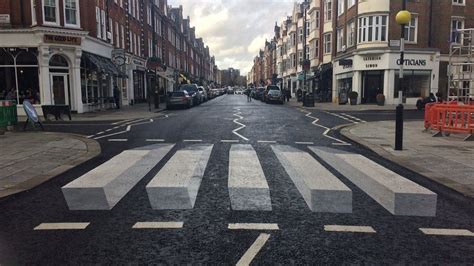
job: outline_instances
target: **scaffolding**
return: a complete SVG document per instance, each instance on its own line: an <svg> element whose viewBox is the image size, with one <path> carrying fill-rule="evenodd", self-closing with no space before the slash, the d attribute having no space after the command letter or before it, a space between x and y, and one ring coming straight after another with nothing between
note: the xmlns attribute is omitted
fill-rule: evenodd
<svg viewBox="0 0 474 266"><path fill-rule="evenodd" d="M473 100L474 94L474 29L460 29L455 32L452 37L452 42L450 46L448 73L448 100L466 104Z"/></svg>

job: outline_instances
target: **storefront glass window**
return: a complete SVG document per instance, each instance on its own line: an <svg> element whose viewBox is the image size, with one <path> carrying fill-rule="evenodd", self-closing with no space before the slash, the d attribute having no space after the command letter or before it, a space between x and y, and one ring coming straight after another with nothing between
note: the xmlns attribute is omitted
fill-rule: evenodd
<svg viewBox="0 0 474 266"><path fill-rule="evenodd" d="M38 66L36 54L36 49L1 48L0 51L0 78L0 100L13 100L21 105L26 98L34 104L41 104L41 96L39 88L39 83Z"/></svg>
<svg viewBox="0 0 474 266"><path fill-rule="evenodd" d="M402 85L403 90L404 94L407 98L428 97L429 95L431 84L431 71L427 70L404 70L404 77ZM395 77L395 81L394 98L398 98L399 78L399 71L396 71Z"/></svg>

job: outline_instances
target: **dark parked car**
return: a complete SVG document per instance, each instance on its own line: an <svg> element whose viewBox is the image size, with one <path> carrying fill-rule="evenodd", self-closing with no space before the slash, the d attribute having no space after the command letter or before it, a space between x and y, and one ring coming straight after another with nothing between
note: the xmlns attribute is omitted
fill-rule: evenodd
<svg viewBox="0 0 474 266"><path fill-rule="evenodd" d="M199 94L198 86L195 84L184 84L179 87L179 91L185 91L192 97L193 101L193 105L198 105L202 103L201 94Z"/></svg>
<svg viewBox="0 0 474 266"><path fill-rule="evenodd" d="M265 88L261 87L260 87L256 89L255 92L255 99L259 100L263 100L263 94L265 90Z"/></svg>
<svg viewBox="0 0 474 266"><path fill-rule="evenodd" d="M269 92L273 90L274 91L278 91L282 96L282 93L280 87L275 85L269 85L265 87L265 90L263 94L263 101L266 102L267 102L267 96Z"/></svg>
<svg viewBox="0 0 474 266"><path fill-rule="evenodd" d="M180 91L172 92L168 98L167 101L167 108L172 109L170 108L179 107L184 107L189 108L193 106L193 99L189 94L188 92L184 90L185 91Z"/></svg>
<svg viewBox="0 0 474 266"><path fill-rule="evenodd" d="M277 102L281 104L285 103L284 102L284 97L281 90L277 87L278 88L273 88L269 89L267 93L266 92L265 101L266 103Z"/></svg>

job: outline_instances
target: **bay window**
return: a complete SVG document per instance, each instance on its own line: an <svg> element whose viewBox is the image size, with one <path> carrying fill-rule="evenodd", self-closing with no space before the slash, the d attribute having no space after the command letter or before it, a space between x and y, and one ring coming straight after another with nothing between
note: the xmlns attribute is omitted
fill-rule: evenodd
<svg viewBox="0 0 474 266"><path fill-rule="evenodd" d="M65 0L64 14L65 20L65 25L68 26L73 26L78 27L79 25L79 9L78 0Z"/></svg>
<svg viewBox="0 0 474 266"><path fill-rule="evenodd" d="M354 46L355 42L355 22L353 21L347 25L347 47L350 47Z"/></svg>
<svg viewBox="0 0 474 266"><path fill-rule="evenodd" d="M33 26L37 24L37 17L36 13L37 9L36 0L31 0L31 8L32 20L32 24Z"/></svg>
<svg viewBox="0 0 474 266"><path fill-rule="evenodd" d="M336 32L337 40L337 52L341 52L343 49L344 44L343 43L344 38L343 33L343 31L341 27L339 30L338 28Z"/></svg>
<svg viewBox="0 0 474 266"><path fill-rule="evenodd" d="M367 16L359 18L358 33L358 43L375 42L383 42L387 41L387 29L388 31L387 22L387 15L376 15L374 16Z"/></svg>
<svg viewBox="0 0 474 266"><path fill-rule="evenodd" d="M44 23L47 24L59 24L58 5L58 0L43 0L43 13Z"/></svg>
<svg viewBox="0 0 474 266"><path fill-rule="evenodd" d="M323 35L323 39L324 43L323 42L324 48L324 54L330 54L332 49L332 43L331 38L332 40L332 35L331 33L327 33Z"/></svg>
<svg viewBox="0 0 474 266"><path fill-rule="evenodd" d="M324 20L327 21L331 21L332 19L332 0L325 0L324 5Z"/></svg>

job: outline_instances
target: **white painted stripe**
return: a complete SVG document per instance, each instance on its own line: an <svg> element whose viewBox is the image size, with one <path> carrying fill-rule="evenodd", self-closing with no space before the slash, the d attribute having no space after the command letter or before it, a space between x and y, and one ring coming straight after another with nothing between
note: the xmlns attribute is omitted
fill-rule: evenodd
<svg viewBox="0 0 474 266"><path fill-rule="evenodd" d="M113 130L114 129L109 129L105 130L105 132L109 132Z"/></svg>
<svg viewBox="0 0 474 266"><path fill-rule="evenodd" d="M41 224L35 227L34 230L82 230L87 228L90 223L41 223Z"/></svg>
<svg viewBox="0 0 474 266"><path fill-rule="evenodd" d="M108 139L109 142L126 142L129 140L127 139Z"/></svg>
<svg viewBox="0 0 474 266"><path fill-rule="evenodd" d="M339 146L351 146L351 144L347 143L332 143L332 145Z"/></svg>
<svg viewBox="0 0 474 266"><path fill-rule="evenodd" d="M304 112L308 113L304 116L314 119L316 119L311 123L315 126L325 129L325 131L323 134L324 137L331 139L340 143L343 145L346 145L348 146L352 144L350 144L346 142L336 138L328 135L328 134L331 130L331 129L325 126L318 124L318 123L320 119L310 115L313 113L304 111Z"/></svg>
<svg viewBox="0 0 474 266"><path fill-rule="evenodd" d="M166 140L162 139L146 139L146 142L163 142Z"/></svg>
<svg viewBox="0 0 474 266"><path fill-rule="evenodd" d="M127 119L129 120L124 120L113 123L110 125L117 125L128 122L134 120L132 119Z"/></svg>
<svg viewBox="0 0 474 266"><path fill-rule="evenodd" d="M274 141L268 141L260 140L256 142L261 143L270 143L274 144L278 142Z"/></svg>
<svg viewBox="0 0 474 266"><path fill-rule="evenodd" d="M128 133L131 129L131 125L128 125L126 129L126 130Z"/></svg>
<svg viewBox="0 0 474 266"><path fill-rule="evenodd" d="M221 140L222 143L239 143L239 140Z"/></svg>
<svg viewBox="0 0 474 266"><path fill-rule="evenodd" d="M314 145L314 142L295 142L295 144L302 145Z"/></svg>
<svg viewBox="0 0 474 266"><path fill-rule="evenodd" d="M345 113L341 113L341 115L342 115L355 120L363 123L365 123L368 121L363 120L351 115L349 115Z"/></svg>
<svg viewBox="0 0 474 266"><path fill-rule="evenodd" d="M324 228L325 231L332 232L346 232L365 233L376 233L376 231L370 226L356 226L338 225L325 225Z"/></svg>
<svg viewBox="0 0 474 266"><path fill-rule="evenodd" d="M183 228L183 222L138 222L131 228L136 229L178 229Z"/></svg>
<svg viewBox="0 0 474 266"><path fill-rule="evenodd" d="M228 229L233 230L279 230L279 228L278 224L274 223L231 223L228 225Z"/></svg>
<svg viewBox="0 0 474 266"><path fill-rule="evenodd" d="M451 229L433 228L420 228L418 229L424 233L424 234L429 235L449 236L467 236L474 237L474 233L468 230L464 229Z"/></svg>
<svg viewBox="0 0 474 266"><path fill-rule="evenodd" d="M270 234L261 233L257 239L255 241L236 264L238 266L250 265L250 264L258 253L268 240L270 236Z"/></svg>
<svg viewBox="0 0 474 266"><path fill-rule="evenodd" d="M121 134L127 133L129 131L121 131L119 132L118 132L102 136L94 138L96 140L109 137Z"/></svg>
<svg viewBox="0 0 474 266"><path fill-rule="evenodd" d="M202 140L183 140L183 142L202 142Z"/></svg>
<svg viewBox="0 0 474 266"><path fill-rule="evenodd" d="M96 135L100 135L106 133L103 131L96 133Z"/></svg>

